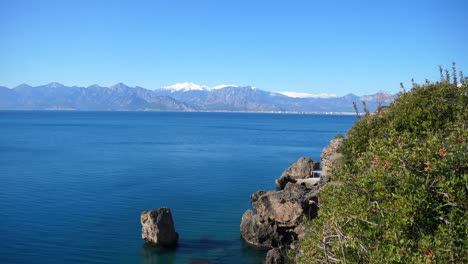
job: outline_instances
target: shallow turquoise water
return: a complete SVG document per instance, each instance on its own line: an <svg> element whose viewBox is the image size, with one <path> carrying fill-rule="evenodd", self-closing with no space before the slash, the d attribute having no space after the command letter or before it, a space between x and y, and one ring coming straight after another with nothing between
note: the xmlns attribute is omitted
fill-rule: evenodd
<svg viewBox="0 0 468 264"><path fill-rule="evenodd" d="M220 113L116 112L54 112L2 111L0 118L0 263L186 263L194 259L205 259L213 263L261 263L264 252L251 249L240 240L239 226L242 213L250 207L249 195L260 189L274 189L274 180L293 162L302 155L318 159L323 148L334 135L346 132L356 120L354 116L268 114ZM164 206L171 208L181 243L176 250L157 249L145 246L140 236L139 212Z"/></svg>

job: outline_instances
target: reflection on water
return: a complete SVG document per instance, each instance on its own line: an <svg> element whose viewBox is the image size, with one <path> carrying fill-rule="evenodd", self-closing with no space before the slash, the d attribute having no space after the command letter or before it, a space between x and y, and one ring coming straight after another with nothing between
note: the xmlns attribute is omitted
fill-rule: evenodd
<svg viewBox="0 0 468 264"><path fill-rule="evenodd" d="M247 242L246 243L242 237L241 237L240 241L241 245L241 253L244 259L248 260L249 262L247 263L254 263L263 264L266 256L267 251L265 250L261 250L252 248Z"/></svg>
<svg viewBox="0 0 468 264"><path fill-rule="evenodd" d="M262 251L254 249L241 239L231 240L218 240L203 238L202 239L192 240L180 240L177 248L170 248L156 247L149 244L143 244L142 249L143 264L170 264L177 263L200 264L221 264L230 262L234 259L244 260L248 260L248 263L262 263L265 257L266 251ZM239 243L241 248L242 256L239 256L238 251ZM184 259L177 256L193 256L189 259ZM198 254L200 258L197 257Z"/></svg>
<svg viewBox="0 0 468 264"><path fill-rule="evenodd" d="M155 247L148 244L144 243L142 247L142 255L143 259L142 263L145 264L170 264L175 263L175 255L176 249L159 247Z"/></svg>

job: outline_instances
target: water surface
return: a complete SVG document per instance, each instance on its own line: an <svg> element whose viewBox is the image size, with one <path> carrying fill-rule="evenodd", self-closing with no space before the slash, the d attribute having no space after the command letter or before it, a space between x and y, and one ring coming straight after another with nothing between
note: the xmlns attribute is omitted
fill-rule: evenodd
<svg viewBox="0 0 468 264"><path fill-rule="evenodd" d="M334 135L346 132L355 120L354 116L269 114L221 113L120 112L64 112L1 111L0 119L0 263L187 263L193 259L206 259L214 263L261 263L265 253L250 248L241 241L239 231L240 219L244 211L250 207L249 195L260 189L274 189L274 180L293 162L303 155L318 159L323 148ZM162 207L171 207L177 231L180 235L180 246L175 250L157 249L145 246L141 238L140 211Z"/></svg>

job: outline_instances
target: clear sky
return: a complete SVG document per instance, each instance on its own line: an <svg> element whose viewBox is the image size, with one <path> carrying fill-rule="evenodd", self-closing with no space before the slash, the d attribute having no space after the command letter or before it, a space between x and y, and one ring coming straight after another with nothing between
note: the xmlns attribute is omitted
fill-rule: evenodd
<svg viewBox="0 0 468 264"><path fill-rule="evenodd" d="M56 81L68 85L88 86L95 83L106 86L121 82L153 89L181 82L191 82L211 86L222 84L250 85L270 91L288 91L344 95L350 92L361 95L383 90L396 93L401 81L409 84L412 77L419 81L438 78L437 66L450 67L453 60L468 74L468 0L345 1L285 0L227 0L105 1L94 0L46 1L0 0L0 85L11 87L24 83L38 85Z"/></svg>

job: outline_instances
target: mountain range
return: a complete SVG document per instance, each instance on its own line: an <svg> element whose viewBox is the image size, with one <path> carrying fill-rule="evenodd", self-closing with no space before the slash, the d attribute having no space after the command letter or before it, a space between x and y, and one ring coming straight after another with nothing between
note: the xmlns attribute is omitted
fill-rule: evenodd
<svg viewBox="0 0 468 264"><path fill-rule="evenodd" d="M35 87L23 84L11 89L6 87L0 87L0 109L5 110L115 110L154 111L225 111L270 112L354 112L353 102L365 101L372 112L380 104L387 104L393 99L392 95L379 93L371 95L361 96L350 94L343 96L337 96L330 94L313 94L290 92L270 92L249 86L221 85L212 88L191 83L181 83L153 90L138 87L130 87L122 83L109 87L94 85L88 87L68 86L55 82Z"/></svg>

